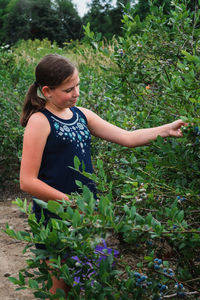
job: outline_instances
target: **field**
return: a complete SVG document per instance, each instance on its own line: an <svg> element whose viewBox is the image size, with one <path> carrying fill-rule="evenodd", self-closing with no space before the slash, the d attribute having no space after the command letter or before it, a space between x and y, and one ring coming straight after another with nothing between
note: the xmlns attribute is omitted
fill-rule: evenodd
<svg viewBox="0 0 200 300"><path fill-rule="evenodd" d="M81 43L75 41L67 44L62 49L46 40L21 41L11 48L2 47L0 51L0 136L2 141L0 147L0 168L2 193L4 200L0 202L1 220L1 230L8 223L6 231L0 231L3 289L11 294L8 299L33 299L23 295L27 290L18 290L15 296L13 287L7 278L20 289L27 288L35 292L35 298L44 299L49 296L48 292L51 284L45 264L40 262L42 255L54 257L53 263L58 276L62 275L68 284L72 285L76 273L80 275L81 283L73 286L71 293L75 299L112 299L116 300L139 299L199 299L200 289L199 283L200 265L199 255L200 239L199 207L200 193L199 163L200 157L200 126L199 117L200 99L199 95L200 61L199 27L196 26L200 17L199 11L195 14L187 11L185 4L180 4L170 16L163 15L162 10L154 8L153 13L142 22L137 19L133 20L128 13L123 16L124 32L122 37L114 38L111 42L99 41L97 33L91 33L89 27L85 28L85 38ZM64 220L53 222L53 232L36 223L30 207L18 189L6 193L12 181L17 188L22 145L23 129L18 125L22 102L28 86L34 82L34 68L40 58L48 53L58 53L68 57L77 63L81 78L79 106L89 108L108 121L127 130L157 126L181 118L189 124L183 128L183 137L178 139L172 138L164 139L160 137L149 145L131 149L92 138L92 156L95 172L93 179L97 182L99 202L97 213L94 209L94 200L92 194L85 187L82 194L75 197L78 207L74 210L68 206L64 212L62 205L49 202L48 209L58 214ZM94 262L94 272L90 277L87 263L79 264L70 259L67 265L60 262L64 249L70 249L72 256L78 256L82 262L97 260L99 255L94 256L94 246L100 243L101 237L105 238L109 246L119 250L119 255L116 259L111 255L99 266ZM34 252L32 244L38 240L47 245L47 252ZM58 298L63 299L63 293L58 290ZM20 251L26 246L25 258ZM74 167L79 168L79 163L76 159ZM32 256L26 263L31 250ZM84 216L79 211L85 211ZM40 203L44 207L48 204Z"/></svg>

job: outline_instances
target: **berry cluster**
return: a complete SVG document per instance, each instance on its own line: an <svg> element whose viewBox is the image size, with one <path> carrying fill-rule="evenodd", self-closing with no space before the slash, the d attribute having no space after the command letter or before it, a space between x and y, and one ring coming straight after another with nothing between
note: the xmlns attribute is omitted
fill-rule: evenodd
<svg viewBox="0 0 200 300"><path fill-rule="evenodd" d="M162 259L156 258L154 260L154 269L157 270L158 270L169 276L173 277L175 275L172 269L169 268L169 269L163 267L163 263Z"/></svg>
<svg viewBox="0 0 200 300"><path fill-rule="evenodd" d="M136 279L136 285L137 287L146 288L150 285L153 283L149 281L147 281L147 276L144 275L139 273L140 272L136 272L135 271L134 276Z"/></svg>
<svg viewBox="0 0 200 300"><path fill-rule="evenodd" d="M177 196L176 200L177 198L178 201L180 204L183 200L184 201L188 200L184 197L178 196Z"/></svg>
<svg viewBox="0 0 200 300"><path fill-rule="evenodd" d="M154 260L154 269L156 270L160 270L160 267L161 269L163 265L162 264L162 259L156 258Z"/></svg>
<svg viewBox="0 0 200 300"><path fill-rule="evenodd" d="M161 293L168 289L168 286L160 283L159 282L158 286L160 293Z"/></svg>

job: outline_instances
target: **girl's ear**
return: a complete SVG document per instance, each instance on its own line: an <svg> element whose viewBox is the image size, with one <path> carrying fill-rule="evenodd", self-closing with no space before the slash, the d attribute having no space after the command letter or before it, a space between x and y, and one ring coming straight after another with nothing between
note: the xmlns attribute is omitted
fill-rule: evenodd
<svg viewBox="0 0 200 300"><path fill-rule="evenodd" d="M48 86L43 86L41 90L44 96L47 98L50 96L50 90Z"/></svg>

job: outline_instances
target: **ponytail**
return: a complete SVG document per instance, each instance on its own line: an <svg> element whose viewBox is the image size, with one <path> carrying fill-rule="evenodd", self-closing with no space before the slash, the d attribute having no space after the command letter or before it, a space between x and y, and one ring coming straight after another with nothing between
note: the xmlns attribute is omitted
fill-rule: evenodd
<svg viewBox="0 0 200 300"><path fill-rule="evenodd" d="M21 116L20 120L20 124L24 127L26 126L28 121L32 114L41 110L44 109L46 102L45 98L39 97L37 94L37 89L39 89L38 85L39 84L35 83L31 85L26 95L24 102Z"/></svg>

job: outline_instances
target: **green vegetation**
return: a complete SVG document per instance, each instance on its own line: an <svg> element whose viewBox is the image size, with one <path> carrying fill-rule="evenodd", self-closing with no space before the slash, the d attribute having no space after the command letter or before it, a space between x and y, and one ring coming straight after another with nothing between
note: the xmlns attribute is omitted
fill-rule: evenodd
<svg viewBox="0 0 200 300"><path fill-rule="evenodd" d="M71 299L168 299L200 299L199 277L200 271L199 251L200 243L199 201L200 197L199 161L200 157L200 122L199 118L200 96L200 56L199 27L200 9L188 9L187 1L173 0L171 11L166 14L162 7L150 5L150 14L142 21L134 15L131 6L122 17L123 34L107 43L101 39L101 35L90 30L89 23L85 28L84 41L67 43L62 49L47 40L21 41L10 49L0 48L0 119L0 159L3 182L18 177L23 132L18 122L22 101L28 86L34 81L33 70L39 59L47 53L54 52L67 56L77 62L80 71L81 85L80 106L88 107L112 123L129 130L137 128L156 126L182 117L191 125L183 129L185 137L178 139L166 139L159 138L150 146L128 149L93 138L93 159L96 172L92 177L97 183L99 194L99 201L96 211L92 194L85 187L82 195L73 195L78 207L72 209L68 203L65 211L62 204L40 202L40 204L60 216L61 220L53 219L47 228L37 223L29 205L17 198L16 203L27 215L32 233L16 232L7 225L5 232L14 238L28 242L25 250L31 249L31 257L27 261L27 267L19 272L19 277L9 279L21 288L32 288L36 298L64 299L62 291L58 291L55 297L49 294L51 279L47 272L48 267L42 258L52 257L51 263L57 276L73 287L70 292ZM94 248L103 237L114 236L118 241L119 256L108 255L108 259L97 264L98 254L94 254ZM36 242L45 243L47 250L35 250L34 246ZM73 285L74 277L78 274L81 282ZM66 251L69 256L65 264L62 259ZM86 262L91 262L94 271L91 275L90 267ZM81 264L70 257L80 258ZM75 161L77 169L79 162Z"/></svg>

